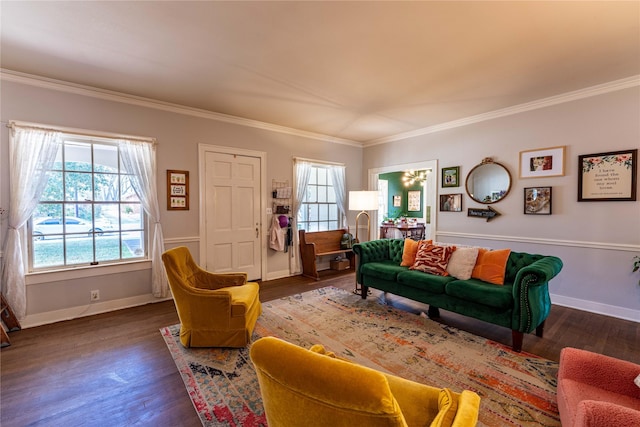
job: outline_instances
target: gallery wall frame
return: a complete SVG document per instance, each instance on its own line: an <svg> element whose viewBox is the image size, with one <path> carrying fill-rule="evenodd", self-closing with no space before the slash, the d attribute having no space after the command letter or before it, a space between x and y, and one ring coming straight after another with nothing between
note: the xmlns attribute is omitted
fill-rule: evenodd
<svg viewBox="0 0 640 427"><path fill-rule="evenodd" d="M407 195L408 197L408 201L407 199L408 205L407 210L410 212L416 212L421 210L421 191L408 191Z"/></svg>
<svg viewBox="0 0 640 427"><path fill-rule="evenodd" d="M393 207L401 207L402 197L399 195L394 195L393 198Z"/></svg>
<svg viewBox="0 0 640 427"><path fill-rule="evenodd" d="M189 210L189 171L179 170L167 170L167 210Z"/></svg>
<svg viewBox="0 0 640 427"><path fill-rule="evenodd" d="M439 198L440 204L439 202L441 212L462 212L462 193L457 193L455 194L441 194Z"/></svg>
<svg viewBox="0 0 640 427"><path fill-rule="evenodd" d="M519 169L519 178L534 178L543 177L564 176L565 150L566 146L553 147L522 151L520 152Z"/></svg>
<svg viewBox="0 0 640 427"><path fill-rule="evenodd" d="M441 179L441 185L443 188L452 187L459 187L460 183L460 169L459 165L454 167L450 167L442 168L441 173L442 174Z"/></svg>
<svg viewBox="0 0 640 427"><path fill-rule="evenodd" d="M638 149L625 150L582 155L578 155L578 201L637 201L637 165Z"/></svg>
<svg viewBox="0 0 640 427"><path fill-rule="evenodd" d="M529 187L524 189L524 214L531 215L552 215L552 187Z"/></svg>

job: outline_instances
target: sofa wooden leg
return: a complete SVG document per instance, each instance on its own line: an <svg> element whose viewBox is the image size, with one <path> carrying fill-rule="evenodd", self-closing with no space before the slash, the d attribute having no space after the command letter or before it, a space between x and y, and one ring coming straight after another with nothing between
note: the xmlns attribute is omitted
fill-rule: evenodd
<svg viewBox="0 0 640 427"><path fill-rule="evenodd" d="M432 319L440 318L440 315L439 308L434 306L430 305L428 309L428 317Z"/></svg>
<svg viewBox="0 0 640 427"><path fill-rule="evenodd" d="M368 287L363 285L361 285L361 298L365 300L368 294Z"/></svg>
<svg viewBox="0 0 640 427"><path fill-rule="evenodd" d="M518 331L516 330L512 330L512 349L517 352L521 352L523 343L523 336L524 336L523 332Z"/></svg>
<svg viewBox="0 0 640 427"><path fill-rule="evenodd" d="M543 337L545 322L544 320L536 329L536 336L540 337L541 338Z"/></svg>

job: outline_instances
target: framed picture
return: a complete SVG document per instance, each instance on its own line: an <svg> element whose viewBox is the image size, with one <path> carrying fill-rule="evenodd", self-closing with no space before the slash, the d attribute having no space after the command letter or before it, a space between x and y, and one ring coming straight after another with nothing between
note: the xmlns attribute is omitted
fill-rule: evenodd
<svg viewBox="0 0 640 427"><path fill-rule="evenodd" d="M167 170L167 210L189 210L189 171L171 170Z"/></svg>
<svg viewBox="0 0 640 427"><path fill-rule="evenodd" d="M408 191L408 211L413 212L422 210L421 209L421 192L419 191Z"/></svg>
<svg viewBox="0 0 640 427"><path fill-rule="evenodd" d="M520 152L519 174L520 178L534 178L539 177L564 176L564 162L565 146L554 147Z"/></svg>
<svg viewBox="0 0 640 427"><path fill-rule="evenodd" d="M528 188L524 188L524 214L537 215L552 215L552 187L530 187Z"/></svg>
<svg viewBox="0 0 640 427"><path fill-rule="evenodd" d="M637 185L637 164L638 148L629 150L582 155L578 159L578 201L636 201Z"/></svg>
<svg viewBox="0 0 640 427"><path fill-rule="evenodd" d="M439 196L440 200L440 211L445 212L462 212L462 193L457 194L442 194Z"/></svg>
<svg viewBox="0 0 640 427"><path fill-rule="evenodd" d="M442 187L458 187L460 184L459 176L460 170L460 166L444 168L443 167L441 171L442 175Z"/></svg>
<svg viewBox="0 0 640 427"><path fill-rule="evenodd" d="M401 196L399 195L394 195L393 198L393 207L401 207Z"/></svg>

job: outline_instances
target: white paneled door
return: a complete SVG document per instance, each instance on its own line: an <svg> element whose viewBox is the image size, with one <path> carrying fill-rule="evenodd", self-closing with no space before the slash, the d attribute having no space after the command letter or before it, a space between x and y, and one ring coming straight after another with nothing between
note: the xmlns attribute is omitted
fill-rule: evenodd
<svg viewBox="0 0 640 427"><path fill-rule="evenodd" d="M247 272L249 280L261 279L260 211L261 167L261 159L256 157L207 151L205 155L205 187L204 191L206 244L206 270L214 272Z"/></svg>

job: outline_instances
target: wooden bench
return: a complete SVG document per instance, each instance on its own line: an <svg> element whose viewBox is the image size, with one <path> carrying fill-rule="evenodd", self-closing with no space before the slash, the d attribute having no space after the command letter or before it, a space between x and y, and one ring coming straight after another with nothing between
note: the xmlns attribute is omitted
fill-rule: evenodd
<svg viewBox="0 0 640 427"><path fill-rule="evenodd" d="M316 261L317 257L321 256L338 255L345 254L349 260L351 270L355 269L355 257L352 249L342 249L340 244L342 237L349 230L342 229L338 230L333 230L313 232L305 232L305 230L299 230L299 242L303 271L302 275L319 280L319 275L317 270Z"/></svg>

